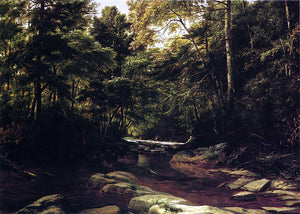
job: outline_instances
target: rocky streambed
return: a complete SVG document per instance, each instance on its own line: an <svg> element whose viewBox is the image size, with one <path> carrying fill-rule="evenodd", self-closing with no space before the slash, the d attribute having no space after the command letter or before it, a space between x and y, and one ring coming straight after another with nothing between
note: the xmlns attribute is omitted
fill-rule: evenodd
<svg viewBox="0 0 300 214"><path fill-rule="evenodd" d="M215 167L213 164L225 147L225 143L208 148L200 148L196 151L182 151L171 157L165 152L169 146L178 146L173 144L154 145L145 142L137 146L132 146L139 154L134 165L132 161L121 158L117 161L125 163L119 170L115 171L108 168L90 171L85 173L86 179L81 179L80 187L80 191L58 192L40 198L16 213L100 213L112 214L116 213L153 214L172 214L178 213L193 214L210 213L214 214L223 213L300 213L300 193L298 183L289 180L264 178L257 174L243 169L239 170Z"/></svg>

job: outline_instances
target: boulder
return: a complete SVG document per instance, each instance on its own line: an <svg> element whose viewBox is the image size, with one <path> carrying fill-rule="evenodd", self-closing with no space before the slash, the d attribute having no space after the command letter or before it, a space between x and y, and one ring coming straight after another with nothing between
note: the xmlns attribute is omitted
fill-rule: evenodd
<svg viewBox="0 0 300 214"><path fill-rule="evenodd" d="M120 214L121 212L120 208L117 206L113 205L111 206L107 206L99 208L89 209L81 211L79 214Z"/></svg>
<svg viewBox="0 0 300 214"><path fill-rule="evenodd" d="M130 211L136 214L143 214L148 213L150 208L154 205L163 204L171 205L172 204L191 204L190 202L184 199L170 195L160 194L157 194L153 195L146 195L133 198L130 202L128 207L129 211Z"/></svg>
<svg viewBox="0 0 300 214"><path fill-rule="evenodd" d="M112 184L108 184L104 186L101 190L102 192L112 194L124 195L128 195L132 197L144 195L149 194L153 194L158 193L153 190L147 187L135 184L123 182L119 182L119 183Z"/></svg>
<svg viewBox="0 0 300 214"><path fill-rule="evenodd" d="M252 192L260 192L266 189L270 184L270 180L266 179L259 179L261 180L257 180L249 183L243 186L242 189Z"/></svg>
<svg viewBox="0 0 300 214"><path fill-rule="evenodd" d="M43 214L49 213L58 214L62 214L66 212L66 210L69 210L69 206L64 197L65 196L63 196L59 194L53 194L55 195L51 195L45 196L39 199L31 204L28 205L24 208L16 212L16 214L30 214L45 213Z"/></svg>
<svg viewBox="0 0 300 214"><path fill-rule="evenodd" d="M210 153L220 155L225 149L227 145L227 143L219 143L219 144L212 146L209 147L209 151Z"/></svg>
<svg viewBox="0 0 300 214"><path fill-rule="evenodd" d="M230 198L232 199L240 201L252 201L256 200L256 198L255 194L251 192L243 191L244 192L240 192L235 194Z"/></svg>
<svg viewBox="0 0 300 214"><path fill-rule="evenodd" d="M94 174L89 178L87 183L87 187L91 189L96 189L94 188L100 189L104 187L105 185L110 184L114 184L120 182L125 182L135 184L139 181L138 180L132 173L121 171L114 171L116 172L111 172L107 174L99 173Z"/></svg>
<svg viewBox="0 0 300 214"><path fill-rule="evenodd" d="M235 190L240 188L245 185L255 180L253 179L255 178L250 178L242 177L238 179L232 183L226 185L232 190Z"/></svg>
<svg viewBox="0 0 300 214"><path fill-rule="evenodd" d="M149 213L150 214L232 214L236 213L234 212L216 207L204 205L202 206L192 206L177 204L169 204L171 205L165 204L161 204L159 205L155 205L150 208Z"/></svg>
<svg viewBox="0 0 300 214"><path fill-rule="evenodd" d="M98 188L100 189L107 184L117 183L118 181L114 179L106 177L106 175L102 173L97 173L93 175L88 179L88 180L87 184L88 188L92 188L93 189Z"/></svg>
<svg viewBox="0 0 300 214"><path fill-rule="evenodd" d="M227 145L227 143L219 143L219 144L212 146L211 146L208 148L199 148L194 151L195 154L199 159L211 161L215 160L220 157L220 156L225 149Z"/></svg>
<svg viewBox="0 0 300 214"><path fill-rule="evenodd" d="M111 178L119 181L131 183L137 183L138 181L138 180L135 175L134 175L131 173L123 171L114 171L116 172L111 172L105 175L109 178Z"/></svg>

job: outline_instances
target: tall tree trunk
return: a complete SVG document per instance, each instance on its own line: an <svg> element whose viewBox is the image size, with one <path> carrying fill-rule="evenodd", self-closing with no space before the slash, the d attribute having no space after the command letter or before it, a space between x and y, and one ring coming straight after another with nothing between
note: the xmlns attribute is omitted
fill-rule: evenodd
<svg viewBox="0 0 300 214"><path fill-rule="evenodd" d="M195 103L193 103L194 113L197 123L201 122L200 121L200 118L197 111L197 107Z"/></svg>
<svg viewBox="0 0 300 214"><path fill-rule="evenodd" d="M286 16L287 22L288 32L290 32L291 28L290 19L289 10L287 0L285 0L285 6Z"/></svg>
<svg viewBox="0 0 300 214"><path fill-rule="evenodd" d="M31 112L30 119L34 120L36 118L34 117L35 115L36 99L35 94L34 92L34 96L31 106Z"/></svg>
<svg viewBox="0 0 300 214"><path fill-rule="evenodd" d="M10 79L8 74L7 81L7 91L9 91L10 87Z"/></svg>
<svg viewBox="0 0 300 214"><path fill-rule="evenodd" d="M50 92L51 90L48 100L48 105L51 106L52 97L53 93L53 91L50 87Z"/></svg>
<svg viewBox="0 0 300 214"><path fill-rule="evenodd" d="M41 85L41 72L39 69L37 72L36 70L35 87L35 95L37 107L36 110L36 115L35 119L38 120L39 120L41 113L42 104L41 97L42 99L41 92L42 94ZM40 19L41 25L39 31L39 39L40 39L39 43L40 47L38 48L42 49L43 46L42 41L44 33L44 14L45 4L44 0L40 0ZM41 49L37 57L38 64L42 65L41 54Z"/></svg>
<svg viewBox="0 0 300 214"><path fill-rule="evenodd" d="M233 104L233 94L234 90L233 79L233 72L232 57L232 53L231 34L231 0L227 0L227 3L225 13L225 41L226 45L227 71L227 97L229 105L229 108L231 108Z"/></svg>
<svg viewBox="0 0 300 214"><path fill-rule="evenodd" d="M57 96L57 91L58 90L54 89L53 101L53 105L55 105L57 98L56 100Z"/></svg>
<svg viewBox="0 0 300 214"><path fill-rule="evenodd" d="M73 77L72 84L72 96L71 94L72 98L71 103L72 101L71 105L71 109L73 112L74 106L75 92L75 81Z"/></svg>
<svg viewBox="0 0 300 214"><path fill-rule="evenodd" d="M205 46L206 54L208 54L209 50L208 37L207 32L205 32Z"/></svg>
<svg viewBox="0 0 300 214"><path fill-rule="evenodd" d="M247 1L243 0L243 4L241 5L243 5L243 9L244 15L247 21L246 20L247 24L247 28L249 33L250 41L250 46L252 51L253 51L254 45L253 37L250 25L247 18L246 3L246 2Z"/></svg>
<svg viewBox="0 0 300 214"><path fill-rule="evenodd" d="M41 103L41 79L39 70L37 75L36 73L37 77L36 75L35 91L36 107L36 115L35 119L38 120L39 120L40 117L42 104Z"/></svg>
<svg viewBox="0 0 300 214"><path fill-rule="evenodd" d="M287 35L288 43L290 40L290 34L289 34L291 31L290 17L289 13L289 9L288 5L287 0L285 0L285 4L286 18L287 22L288 34L287 33L288 37ZM287 61L285 66L286 74L287 76L291 76L291 72L290 59L290 55L286 55L286 59Z"/></svg>

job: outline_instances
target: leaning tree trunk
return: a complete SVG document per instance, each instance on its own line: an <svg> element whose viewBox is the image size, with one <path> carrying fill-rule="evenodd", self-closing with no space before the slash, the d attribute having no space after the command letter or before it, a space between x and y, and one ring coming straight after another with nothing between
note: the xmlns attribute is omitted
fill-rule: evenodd
<svg viewBox="0 0 300 214"><path fill-rule="evenodd" d="M30 179L35 179L39 177L35 174L31 172L27 171L23 169L19 166L6 158L4 156L0 155L0 163L1 163L8 168L17 174Z"/></svg>
<svg viewBox="0 0 300 214"><path fill-rule="evenodd" d="M232 57L232 53L231 34L231 0L227 0L227 3L225 13L225 34L226 52L227 72L227 97L229 105L229 108L231 108L233 103L233 94L234 90L233 79L233 72Z"/></svg>

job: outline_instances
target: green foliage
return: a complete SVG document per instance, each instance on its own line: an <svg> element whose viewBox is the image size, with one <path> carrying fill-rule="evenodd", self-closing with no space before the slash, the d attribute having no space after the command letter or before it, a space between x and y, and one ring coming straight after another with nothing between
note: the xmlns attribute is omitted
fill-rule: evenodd
<svg viewBox="0 0 300 214"><path fill-rule="evenodd" d="M117 67L115 69L111 70L109 74L112 76L120 76L123 63L125 59L130 53L129 47L132 40L132 36L129 33L130 28L130 24L127 20L125 15L120 13L116 7L105 7L102 11L102 15L100 18L96 17L94 18L93 27L91 30L91 33L95 39L105 47L109 47L113 49L116 53L116 57L115 59L117 63Z"/></svg>
<svg viewBox="0 0 300 214"><path fill-rule="evenodd" d="M233 73L235 109L228 110L226 101L227 87L226 62L224 32L224 4L211 1L206 4L191 2L160 2L130 1L129 5L133 31L140 32L132 46L138 50L144 50L148 45L152 45L155 38L156 30L162 27L171 30L179 27L174 23L180 23L184 29L184 20L190 20L190 27L185 30L186 34L172 36L164 48L146 55L138 55L127 65L131 72L126 72L133 77L133 72L146 73L157 81L160 92L162 114L179 120L181 125L199 133L218 133L224 140L240 139L228 133L238 134L237 129L245 126L245 132L260 134L277 145L289 143L292 129L297 134L296 122L298 107L293 104L298 102L299 91L297 85L299 49L296 36L299 22L295 19L287 20L285 2L257 2L251 3L244 1L232 2L232 27L231 34L234 75ZM287 2L290 17L299 17L299 12L291 8L298 8L298 3ZM292 27L289 31L287 26L288 20ZM226 120L233 117L235 121Z"/></svg>

